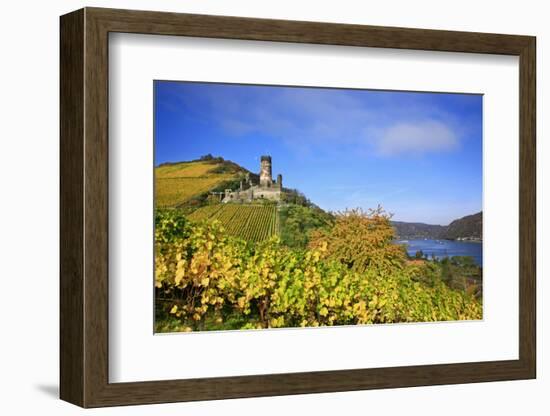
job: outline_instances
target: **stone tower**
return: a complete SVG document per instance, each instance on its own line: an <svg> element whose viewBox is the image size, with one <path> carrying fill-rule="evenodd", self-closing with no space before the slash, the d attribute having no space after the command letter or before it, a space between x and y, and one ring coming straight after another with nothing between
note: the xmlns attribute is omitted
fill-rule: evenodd
<svg viewBox="0 0 550 416"><path fill-rule="evenodd" d="M260 187L271 187L272 183L272 173L271 156L261 156L260 177Z"/></svg>

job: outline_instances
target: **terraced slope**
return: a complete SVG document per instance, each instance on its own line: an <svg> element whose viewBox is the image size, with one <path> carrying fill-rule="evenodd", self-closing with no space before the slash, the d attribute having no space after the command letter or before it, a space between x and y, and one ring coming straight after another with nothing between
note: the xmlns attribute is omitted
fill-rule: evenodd
<svg viewBox="0 0 550 416"><path fill-rule="evenodd" d="M213 220L219 220L229 234L253 242L259 242L279 233L279 220L276 206L272 205L255 205L223 204L216 204L203 207L198 209L188 216L192 221Z"/></svg>
<svg viewBox="0 0 550 416"><path fill-rule="evenodd" d="M236 180L243 174L244 170L235 167L225 162L201 161L193 161L162 165L155 168L155 201L157 207L176 207L184 204L193 198L203 195L229 181Z"/></svg>

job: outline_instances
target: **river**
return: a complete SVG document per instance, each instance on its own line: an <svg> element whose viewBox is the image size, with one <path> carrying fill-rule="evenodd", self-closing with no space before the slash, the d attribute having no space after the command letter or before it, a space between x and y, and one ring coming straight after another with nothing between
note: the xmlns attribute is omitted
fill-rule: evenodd
<svg viewBox="0 0 550 416"><path fill-rule="evenodd" d="M480 242L475 242L448 240L441 240L419 239L417 240L399 240L395 243L406 245L409 256L414 257L416 252L420 250L431 259L433 254L434 256L439 259L446 257L459 256L472 256L477 264L482 266L482 248L483 244Z"/></svg>

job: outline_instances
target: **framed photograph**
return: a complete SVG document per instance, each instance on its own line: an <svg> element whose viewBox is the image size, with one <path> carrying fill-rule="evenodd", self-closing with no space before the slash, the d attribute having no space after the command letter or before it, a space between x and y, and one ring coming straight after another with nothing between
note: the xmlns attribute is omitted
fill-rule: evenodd
<svg viewBox="0 0 550 416"><path fill-rule="evenodd" d="M92 407L526 379L536 378L535 287L535 123L535 37L461 32L90 8L61 16L61 267L60 342L61 399L85 407Z"/></svg>

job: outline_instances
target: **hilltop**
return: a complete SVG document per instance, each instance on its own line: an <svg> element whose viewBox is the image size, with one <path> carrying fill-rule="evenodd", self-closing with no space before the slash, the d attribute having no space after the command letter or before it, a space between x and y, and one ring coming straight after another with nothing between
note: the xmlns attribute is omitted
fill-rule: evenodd
<svg viewBox="0 0 550 416"><path fill-rule="evenodd" d="M447 226L444 234L444 238L449 239L482 239L482 212L480 212L475 214L463 217L452 222Z"/></svg>
<svg viewBox="0 0 550 416"><path fill-rule="evenodd" d="M155 199L157 207L169 207L200 206L207 199L210 192L222 192L227 188L234 188L238 186L240 180L247 174L254 178L258 176L233 162L227 161L220 157L214 157L210 155L206 155L197 160L178 162L163 163L155 168Z"/></svg>

